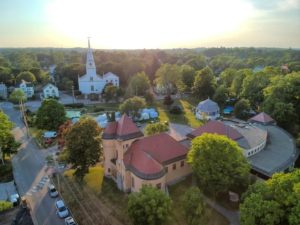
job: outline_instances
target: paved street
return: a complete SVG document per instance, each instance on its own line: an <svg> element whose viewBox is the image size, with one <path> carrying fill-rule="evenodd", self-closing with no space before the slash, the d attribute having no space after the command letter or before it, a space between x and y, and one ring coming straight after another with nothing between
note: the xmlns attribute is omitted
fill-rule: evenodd
<svg viewBox="0 0 300 225"><path fill-rule="evenodd" d="M48 154L47 150L39 150L32 139L27 137L25 126L21 120L19 111L13 108L12 104L4 102L5 103L0 103L0 106L15 124L13 132L17 140L21 142L22 144L21 150L13 158L14 176L20 196L25 196L29 201L32 212L33 220L35 224L44 225L60 225L65 224L63 220L58 218L55 211L55 199L50 198L47 192L47 186L49 182L48 174L50 170L47 167L45 163L45 158Z"/></svg>

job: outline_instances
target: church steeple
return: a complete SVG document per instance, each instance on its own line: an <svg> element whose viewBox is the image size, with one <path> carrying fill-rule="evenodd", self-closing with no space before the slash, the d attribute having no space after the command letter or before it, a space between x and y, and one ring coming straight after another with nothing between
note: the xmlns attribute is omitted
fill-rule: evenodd
<svg viewBox="0 0 300 225"><path fill-rule="evenodd" d="M86 65L86 74L92 75L96 75L96 68L93 56L92 49L90 47L90 37L88 37L88 48L87 52Z"/></svg>

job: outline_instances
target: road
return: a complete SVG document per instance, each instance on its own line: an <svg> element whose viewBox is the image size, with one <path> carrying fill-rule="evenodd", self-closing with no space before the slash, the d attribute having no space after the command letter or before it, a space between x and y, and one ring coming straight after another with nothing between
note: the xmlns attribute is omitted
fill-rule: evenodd
<svg viewBox="0 0 300 225"><path fill-rule="evenodd" d="M55 204L55 199L50 198L47 192L47 185L49 181L48 175L52 170L47 168L45 161L46 156L51 153L49 150L39 150L32 139L27 137L26 129L20 117L20 113L18 110L14 109L12 103L5 102L0 104L0 108L9 116L11 121L15 123L15 126L13 132L17 140L22 143L21 150L12 158L14 176L20 196L25 196L29 201L34 224L43 225L63 225L65 222L56 215Z"/></svg>

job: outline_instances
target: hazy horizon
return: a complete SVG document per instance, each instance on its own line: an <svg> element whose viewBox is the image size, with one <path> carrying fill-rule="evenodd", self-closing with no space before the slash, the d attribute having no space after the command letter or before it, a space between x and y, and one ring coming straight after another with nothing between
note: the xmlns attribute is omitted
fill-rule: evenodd
<svg viewBox="0 0 300 225"><path fill-rule="evenodd" d="M167 0L163 1L117 0L106 1L92 0L30 0L26 1L18 0L0 0L0 7L1 20L0 25L0 48L87 48L87 36L91 37L91 46L96 49L170 49L183 48L238 47L273 48L296 49L300 48L300 0L275 0L271 1L249 0L232 0L228 1L216 0L205 1L195 0Z"/></svg>

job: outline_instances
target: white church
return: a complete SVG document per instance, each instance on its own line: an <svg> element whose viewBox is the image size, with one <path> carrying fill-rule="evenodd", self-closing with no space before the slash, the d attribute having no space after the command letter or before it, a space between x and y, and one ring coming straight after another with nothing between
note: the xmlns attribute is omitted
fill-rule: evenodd
<svg viewBox="0 0 300 225"><path fill-rule="evenodd" d="M88 40L88 48L86 62L86 74L80 77L78 77L79 91L83 94L91 94L93 93L98 94L102 93L102 92L106 84L111 84L115 86L119 87L119 77L113 73L109 72L101 76L96 73L96 67L93 56L92 50L90 47L90 40Z"/></svg>

